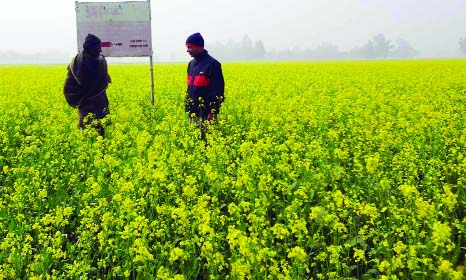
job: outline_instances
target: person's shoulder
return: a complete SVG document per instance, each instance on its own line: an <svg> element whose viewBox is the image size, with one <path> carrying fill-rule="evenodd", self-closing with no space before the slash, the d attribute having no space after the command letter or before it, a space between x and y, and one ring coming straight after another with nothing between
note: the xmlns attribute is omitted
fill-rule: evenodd
<svg viewBox="0 0 466 280"><path fill-rule="evenodd" d="M83 55L84 57L83 51L79 51L72 59L74 61L82 61L83 59Z"/></svg>
<svg viewBox="0 0 466 280"><path fill-rule="evenodd" d="M191 59L188 63L188 68L192 66L195 62L195 59Z"/></svg>
<svg viewBox="0 0 466 280"><path fill-rule="evenodd" d="M98 63L106 64L107 63L106 59L104 55L101 55L96 59L100 62Z"/></svg>
<svg viewBox="0 0 466 280"><path fill-rule="evenodd" d="M82 52L78 52L75 56L72 57L68 66L68 68L73 68L78 65L82 63L82 59L83 57Z"/></svg>
<svg viewBox="0 0 466 280"><path fill-rule="evenodd" d="M208 58L212 64L219 65L221 64L216 58L209 54L208 53Z"/></svg>
<svg viewBox="0 0 466 280"><path fill-rule="evenodd" d="M219 67L221 67L221 64L217 59L213 58L212 63L212 64L218 68Z"/></svg>

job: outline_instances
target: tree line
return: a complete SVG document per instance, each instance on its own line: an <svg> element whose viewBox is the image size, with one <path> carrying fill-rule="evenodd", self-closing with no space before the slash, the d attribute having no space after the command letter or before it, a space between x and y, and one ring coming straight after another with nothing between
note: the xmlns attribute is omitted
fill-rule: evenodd
<svg viewBox="0 0 466 280"><path fill-rule="evenodd" d="M366 44L354 48L349 51L341 51L336 45L326 42L322 43L313 49L301 49L296 47L289 50L276 50L266 51L263 41L259 40L254 42L248 35L244 36L241 41L235 42L231 40L226 43L217 43L208 48L220 59L226 61L242 61L265 60L330 60L353 59L377 59L398 58L400 59L413 58L419 55L419 51L414 48L407 40L400 38L393 42L386 38L384 34L377 34L370 39Z"/></svg>
<svg viewBox="0 0 466 280"><path fill-rule="evenodd" d="M253 41L247 34L238 42L231 40L225 43L217 43L209 46L209 50L220 60L225 61L277 61L284 60L288 61L311 60L340 60L363 59L405 59L414 58L420 55L420 52L416 49L405 39L399 38L394 41L389 39L383 34L377 34L370 39L363 45L355 47L348 51L341 51L337 45L325 41L313 49L304 49L296 47L288 50L267 50L264 44L261 40ZM63 52L49 51L43 53L27 54L14 51L0 51L0 64L62 64L68 62L70 58L68 54ZM462 54L466 56L466 37L461 37L458 42L458 49ZM172 57L168 61L177 61L176 57Z"/></svg>

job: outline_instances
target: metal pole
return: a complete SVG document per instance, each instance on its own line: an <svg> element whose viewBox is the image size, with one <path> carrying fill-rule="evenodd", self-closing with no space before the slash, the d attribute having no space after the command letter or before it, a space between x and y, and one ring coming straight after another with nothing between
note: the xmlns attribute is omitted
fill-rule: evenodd
<svg viewBox="0 0 466 280"><path fill-rule="evenodd" d="M150 36L151 46L150 65L151 83L151 104L154 105L154 84L153 65L153 58L152 41L151 22L152 22L151 11L151 2L152 1L148 0L149 4L149 8L150 24Z"/></svg>
<svg viewBox="0 0 466 280"><path fill-rule="evenodd" d="M80 2L76 1L75 2L75 6L76 22L76 26L77 30L76 30L77 46L77 51L78 53L80 48L79 44L79 41L78 26L79 25L78 20L78 3Z"/></svg>
<svg viewBox="0 0 466 280"><path fill-rule="evenodd" d="M150 66L151 82L151 104L154 105L154 85L153 68L153 57L151 54L150 59Z"/></svg>

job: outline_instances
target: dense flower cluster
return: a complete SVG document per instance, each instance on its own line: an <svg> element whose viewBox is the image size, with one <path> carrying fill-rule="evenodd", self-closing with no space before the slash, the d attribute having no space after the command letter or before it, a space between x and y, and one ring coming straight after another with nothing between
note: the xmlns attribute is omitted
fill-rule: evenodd
<svg viewBox="0 0 466 280"><path fill-rule="evenodd" d="M111 112L104 139L91 130L82 132L77 127L77 113L65 103L62 92L66 70L64 66L0 67L0 279L406 279L464 279L466 236L466 61L417 61L413 62L377 62L225 64L226 99L217 125L208 128L207 143L200 141L198 128L190 123L184 111L186 65L156 65L155 106L150 105L148 66L109 65L113 81L108 91Z"/></svg>

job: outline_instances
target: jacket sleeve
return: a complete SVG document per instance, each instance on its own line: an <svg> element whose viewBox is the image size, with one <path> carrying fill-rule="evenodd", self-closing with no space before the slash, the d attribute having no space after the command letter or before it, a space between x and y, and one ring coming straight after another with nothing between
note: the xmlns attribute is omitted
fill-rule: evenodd
<svg viewBox="0 0 466 280"><path fill-rule="evenodd" d="M186 93L188 93L189 89L190 79L189 81L190 76L189 78L191 66L192 61L191 60L188 64L187 71L187 77L186 75L187 81L187 86Z"/></svg>
<svg viewBox="0 0 466 280"><path fill-rule="evenodd" d="M212 70L211 85L212 94L219 103L220 105L224 100L224 79L222 71L221 65L218 61L213 64Z"/></svg>

